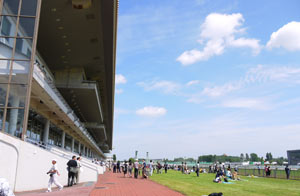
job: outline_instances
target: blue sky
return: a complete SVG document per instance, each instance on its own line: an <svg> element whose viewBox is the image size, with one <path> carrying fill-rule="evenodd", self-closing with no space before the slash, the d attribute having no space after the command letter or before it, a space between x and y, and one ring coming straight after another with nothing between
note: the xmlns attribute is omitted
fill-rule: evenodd
<svg viewBox="0 0 300 196"><path fill-rule="evenodd" d="M269 152L276 156L286 156L286 149L299 149L300 127L300 18L299 10L300 2L296 0L280 1L263 1L179 0L127 0L120 2L118 27L117 62L113 152L121 159L134 156L135 149L139 151L139 156L144 157L148 151L151 158L194 157L205 154L225 154L236 155L255 152L262 156Z"/></svg>

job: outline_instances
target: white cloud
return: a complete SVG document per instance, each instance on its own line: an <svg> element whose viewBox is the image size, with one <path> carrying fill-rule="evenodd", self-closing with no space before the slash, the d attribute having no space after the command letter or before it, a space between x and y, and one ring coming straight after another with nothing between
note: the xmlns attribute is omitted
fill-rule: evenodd
<svg viewBox="0 0 300 196"><path fill-rule="evenodd" d="M208 96L213 97L217 97L222 96L226 94L235 90L241 89L242 85L239 81L238 83L227 83L223 85L219 86L209 87L205 87L202 92L202 94Z"/></svg>
<svg viewBox="0 0 300 196"><path fill-rule="evenodd" d="M249 83L252 82L260 82L273 81L280 82L299 83L300 81L300 67L291 67L287 66L273 67L267 67L262 65L258 65L258 66L249 70L245 78L245 82Z"/></svg>
<svg viewBox="0 0 300 196"><path fill-rule="evenodd" d="M189 81L186 85L186 86L190 86L195 85L200 83L200 81L198 80L191 80L193 81Z"/></svg>
<svg viewBox="0 0 300 196"><path fill-rule="evenodd" d="M300 50L300 22L296 22L294 21L287 24L282 27L277 31L272 33L272 34L269 41L268 40L267 47L268 49L277 48L281 48L281 47L290 51L295 51Z"/></svg>
<svg viewBox="0 0 300 196"><path fill-rule="evenodd" d="M124 84L128 81L127 80L124 76L120 74L116 74L115 82L117 85L120 84Z"/></svg>
<svg viewBox="0 0 300 196"><path fill-rule="evenodd" d="M261 110L265 110L270 108L267 103L263 100L262 99L248 98L237 98L239 99L235 99L224 101L222 104L223 107L234 108L241 108L252 109Z"/></svg>
<svg viewBox="0 0 300 196"><path fill-rule="evenodd" d="M237 35L245 32L245 28L240 28L243 24L244 20L243 15L239 13L230 15L224 14L212 13L207 16L204 23L202 24L201 29L200 40L198 40L199 44L204 43L204 47L202 51L195 49L188 51L186 51L179 56L176 60L185 65L193 64L198 61L202 61L207 60L213 56L215 56L223 54L226 47L233 47L238 48L245 47L253 49L253 54L258 54L262 48L259 44L259 40L255 39L250 39L242 37L237 39L235 38Z"/></svg>
<svg viewBox="0 0 300 196"><path fill-rule="evenodd" d="M116 94L120 94L124 92L124 90L122 89L116 89L115 92Z"/></svg>
<svg viewBox="0 0 300 196"><path fill-rule="evenodd" d="M166 114L167 112L167 110L165 108L161 107L146 106L146 107L139 109L136 111L136 114L141 116L156 117L162 116Z"/></svg>
<svg viewBox="0 0 300 196"><path fill-rule="evenodd" d="M171 81L167 81L163 80L164 81L159 81L145 82L141 82L137 83L138 85L142 87L147 91L155 90L159 90L167 94L171 93L172 94L176 94L179 90L181 87L182 86L176 83Z"/></svg>

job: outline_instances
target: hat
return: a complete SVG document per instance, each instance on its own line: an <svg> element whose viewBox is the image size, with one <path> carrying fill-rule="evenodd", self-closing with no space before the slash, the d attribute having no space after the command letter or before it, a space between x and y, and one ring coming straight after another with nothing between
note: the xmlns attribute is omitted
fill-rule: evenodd
<svg viewBox="0 0 300 196"><path fill-rule="evenodd" d="M57 160L55 159L53 159L51 160L57 162Z"/></svg>

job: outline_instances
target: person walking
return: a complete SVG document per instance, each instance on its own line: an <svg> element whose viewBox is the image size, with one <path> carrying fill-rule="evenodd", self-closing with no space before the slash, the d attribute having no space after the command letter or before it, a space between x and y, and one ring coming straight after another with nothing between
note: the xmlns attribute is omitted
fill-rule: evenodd
<svg viewBox="0 0 300 196"><path fill-rule="evenodd" d="M196 165L196 171L197 177L199 177L199 173L200 167L199 160Z"/></svg>
<svg viewBox="0 0 300 196"><path fill-rule="evenodd" d="M76 179L75 184L79 183L80 174L82 170L81 159L81 157L77 157L77 172L75 173L75 177Z"/></svg>
<svg viewBox="0 0 300 196"><path fill-rule="evenodd" d="M121 173L120 161L117 161L117 173Z"/></svg>
<svg viewBox="0 0 300 196"><path fill-rule="evenodd" d="M132 177L132 173L133 165L132 161L130 158L128 165L128 173L129 177Z"/></svg>
<svg viewBox="0 0 300 196"><path fill-rule="evenodd" d="M68 168L68 187L73 185L74 183L75 173L76 175L77 169L77 165L76 156L73 156L71 160L69 160L67 164Z"/></svg>
<svg viewBox="0 0 300 196"><path fill-rule="evenodd" d="M286 175L286 177L289 181L290 173L291 170L288 165L286 165L285 169Z"/></svg>
<svg viewBox="0 0 300 196"><path fill-rule="evenodd" d="M117 171L117 164L114 160L113 165L113 173L116 173Z"/></svg>
<svg viewBox="0 0 300 196"><path fill-rule="evenodd" d="M60 174L57 168L57 164L56 166L57 161L58 160L54 159L52 161L52 166L48 172L46 173L50 175L50 178L48 184L48 190L45 192L51 192L52 184L55 184L59 189L60 190L64 189L63 188L63 187L57 180L57 176L60 176Z"/></svg>
<svg viewBox="0 0 300 196"><path fill-rule="evenodd" d="M146 170L147 166L145 160L143 160L142 170L142 174L143 178L146 178L147 180L148 177L146 173Z"/></svg>

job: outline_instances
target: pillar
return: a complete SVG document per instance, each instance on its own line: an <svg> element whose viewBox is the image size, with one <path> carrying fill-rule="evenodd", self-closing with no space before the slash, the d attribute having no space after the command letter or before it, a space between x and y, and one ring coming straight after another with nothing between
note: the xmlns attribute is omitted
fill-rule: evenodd
<svg viewBox="0 0 300 196"><path fill-rule="evenodd" d="M75 140L72 136L72 141L71 152L74 152L74 146Z"/></svg>
<svg viewBox="0 0 300 196"><path fill-rule="evenodd" d="M65 133L66 132L62 131L62 147L64 150L65 146Z"/></svg>
<svg viewBox="0 0 300 196"><path fill-rule="evenodd" d="M10 111L9 121L8 132L11 135L15 135L15 133L17 128L18 114L18 109L9 109ZM20 97L15 95L15 97L14 95L11 103L11 107L19 107Z"/></svg>
<svg viewBox="0 0 300 196"><path fill-rule="evenodd" d="M48 143L49 134L50 122L50 121L51 120L47 119L46 120L43 133L44 133L43 138L44 145L46 145L47 147Z"/></svg>
<svg viewBox="0 0 300 196"><path fill-rule="evenodd" d="M81 143L79 141L78 150L79 155L81 152Z"/></svg>

